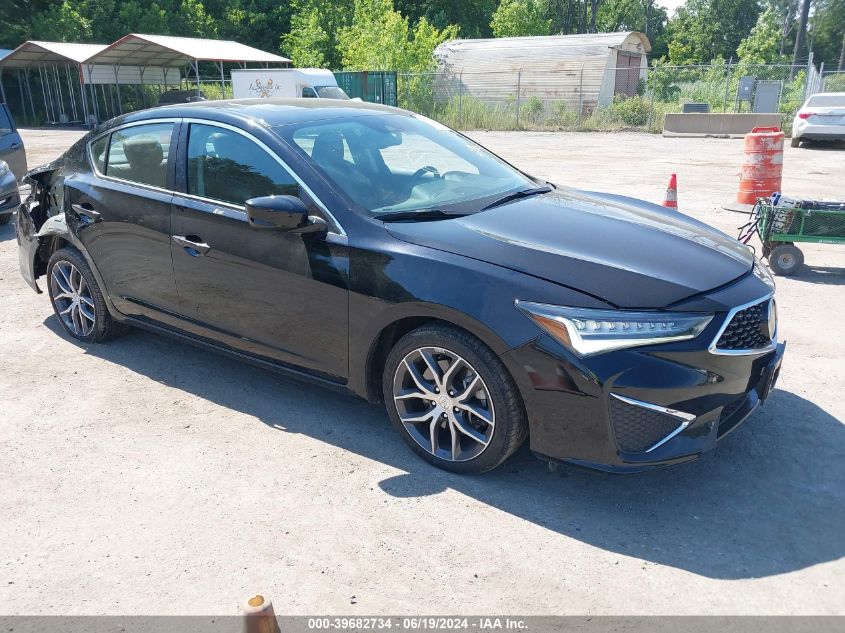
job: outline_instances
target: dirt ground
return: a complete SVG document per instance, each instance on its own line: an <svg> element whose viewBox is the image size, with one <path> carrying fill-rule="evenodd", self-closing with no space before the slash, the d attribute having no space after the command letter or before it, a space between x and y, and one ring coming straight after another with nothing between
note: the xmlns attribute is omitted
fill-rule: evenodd
<svg viewBox="0 0 845 633"><path fill-rule="evenodd" d="M21 279L12 225L0 229L0 614L234 614L254 591L272 597L280 614L518 613L527 614L845 614L845 407L842 396L845 383L845 248L813 245L804 249L808 267L800 277L777 280L782 335L789 343L779 384L768 403L711 454L693 464L638 476L610 476L563 467L554 473L524 449L497 471L475 478L453 476L425 465L404 446L381 409L140 331L103 346L79 345L62 334L45 295L35 295ZM743 216L719 209L735 195L741 140L673 139L634 134L476 133L472 136L526 171L556 182L661 200L670 172L678 173L680 209L733 234ZM784 191L799 196L845 198L845 150L786 148ZM23 131L31 166L59 155L80 133Z"/></svg>

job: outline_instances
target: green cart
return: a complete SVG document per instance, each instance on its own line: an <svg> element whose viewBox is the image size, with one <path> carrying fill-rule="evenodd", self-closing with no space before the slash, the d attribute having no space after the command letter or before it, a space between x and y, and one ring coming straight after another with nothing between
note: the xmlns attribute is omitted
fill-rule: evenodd
<svg viewBox="0 0 845 633"><path fill-rule="evenodd" d="M791 199L775 194L769 199L759 198L751 216L750 222L743 227L738 239L744 243L748 242L755 233L759 234L763 247L763 257L768 259L770 267L775 274L787 276L795 274L804 262L803 252L795 245L800 242L831 244L845 244L845 202L837 202Z"/></svg>

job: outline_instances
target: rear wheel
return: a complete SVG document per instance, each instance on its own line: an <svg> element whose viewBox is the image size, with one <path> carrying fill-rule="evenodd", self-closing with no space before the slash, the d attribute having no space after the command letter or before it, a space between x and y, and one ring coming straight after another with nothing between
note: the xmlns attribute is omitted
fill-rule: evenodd
<svg viewBox="0 0 845 633"><path fill-rule="evenodd" d="M65 331L72 337L85 342L101 342L125 333L129 330L129 326L117 321L109 314L103 295L90 268L82 255L74 248L62 248L53 254L48 264L47 273L48 293L56 315Z"/></svg>
<svg viewBox="0 0 845 633"><path fill-rule="evenodd" d="M795 148L799 147L801 142L799 138L792 137L790 142L791 146L791 147Z"/></svg>
<svg viewBox="0 0 845 633"><path fill-rule="evenodd" d="M802 251L793 245L788 244L775 247L768 256L770 267L775 274L782 276L789 276L795 274L803 264L804 260Z"/></svg>
<svg viewBox="0 0 845 633"><path fill-rule="evenodd" d="M441 468L458 473L481 473L496 467L516 451L527 435L528 425L521 398L515 383L496 355L477 338L459 329L446 325L423 326L405 336L395 346L388 357L383 379L384 400L391 421L412 449L425 460Z"/></svg>

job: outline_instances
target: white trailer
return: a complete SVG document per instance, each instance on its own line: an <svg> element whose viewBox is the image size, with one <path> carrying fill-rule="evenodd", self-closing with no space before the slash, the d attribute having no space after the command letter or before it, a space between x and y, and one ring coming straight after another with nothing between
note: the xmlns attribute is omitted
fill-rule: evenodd
<svg viewBox="0 0 845 633"><path fill-rule="evenodd" d="M328 70L312 68L300 69L262 69L232 70L231 75L234 98L317 98L348 99L347 95L338 85L332 72Z"/></svg>

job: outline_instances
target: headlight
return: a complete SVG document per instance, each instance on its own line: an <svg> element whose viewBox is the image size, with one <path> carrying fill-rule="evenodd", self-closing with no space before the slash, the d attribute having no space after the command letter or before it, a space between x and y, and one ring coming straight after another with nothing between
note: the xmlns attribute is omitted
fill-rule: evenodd
<svg viewBox="0 0 845 633"><path fill-rule="evenodd" d="M755 276L762 281L774 291L775 289L775 281L767 265L759 258L755 257L755 260L753 268L753 272Z"/></svg>
<svg viewBox="0 0 845 633"><path fill-rule="evenodd" d="M521 301L516 301L516 306L559 342L576 354L583 357L626 348L692 339L702 332L713 318L713 314L582 309Z"/></svg>
<svg viewBox="0 0 845 633"><path fill-rule="evenodd" d="M4 161L0 160L0 178L4 177L10 170L9 169L8 164Z"/></svg>

